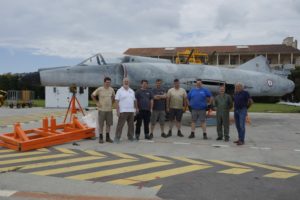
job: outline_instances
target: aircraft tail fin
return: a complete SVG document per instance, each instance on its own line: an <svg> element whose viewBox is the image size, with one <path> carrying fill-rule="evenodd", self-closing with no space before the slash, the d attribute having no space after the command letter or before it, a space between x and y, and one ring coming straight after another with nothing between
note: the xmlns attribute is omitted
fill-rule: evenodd
<svg viewBox="0 0 300 200"><path fill-rule="evenodd" d="M236 68L238 68L239 69L251 71L266 72L271 73L271 69L267 59L266 57L260 55L260 56L254 58L243 64Z"/></svg>

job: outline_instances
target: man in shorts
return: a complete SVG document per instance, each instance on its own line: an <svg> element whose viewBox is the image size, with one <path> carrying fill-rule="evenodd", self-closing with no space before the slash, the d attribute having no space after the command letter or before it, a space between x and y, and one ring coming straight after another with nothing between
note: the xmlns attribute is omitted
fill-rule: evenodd
<svg viewBox="0 0 300 200"><path fill-rule="evenodd" d="M156 123L159 122L161 131L161 136L165 138L168 136L164 133L165 115L167 114L165 113L166 109L166 99L167 97L166 92L161 86L162 81L159 79L157 79L156 82L156 88L153 88L152 91L154 101L153 106L153 110L151 116L151 130L150 137L153 138L153 134L155 126Z"/></svg>
<svg viewBox="0 0 300 200"><path fill-rule="evenodd" d="M212 99L211 96L212 96L210 91L202 86L202 82L201 79L197 79L196 82L195 88L191 89L189 93L188 94L188 98L189 104L191 108L192 121L191 126L191 133L189 137L190 138L194 138L195 136L195 124L197 120L200 120L202 129L203 131L203 139L209 139L207 138L206 127L206 115L207 103L211 104Z"/></svg>
<svg viewBox="0 0 300 200"><path fill-rule="evenodd" d="M111 84L111 80L109 77L105 77L104 80L104 86L98 88L92 93L91 97L96 104L98 109L98 113L99 133L99 143L103 143L103 135L104 123L106 123L106 142L112 143L113 142L110 137L110 128L113 124L113 121L112 106L114 102L115 97L115 93L113 89L110 85ZM96 98L96 97L98 97L98 102Z"/></svg>
<svg viewBox="0 0 300 200"><path fill-rule="evenodd" d="M174 87L168 90L167 97L167 112L169 112L169 130L167 136L168 137L172 136L172 132L173 124L176 118L177 135L177 136L181 137L185 137L184 136L181 132L181 121L183 113L183 109L185 109L187 105L187 94L185 90L186 89L180 88L180 83L178 79L174 79Z"/></svg>

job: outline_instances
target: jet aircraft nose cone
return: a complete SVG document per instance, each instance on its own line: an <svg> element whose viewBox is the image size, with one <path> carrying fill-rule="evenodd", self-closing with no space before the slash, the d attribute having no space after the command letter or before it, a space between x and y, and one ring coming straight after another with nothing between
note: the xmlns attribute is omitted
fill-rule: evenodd
<svg viewBox="0 0 300 200"><path fill-rule="evenodd" d="M287 89L288 93L290 93L294 91L295 85L293 81L289 80L288 79L288 84Z"/></svg>

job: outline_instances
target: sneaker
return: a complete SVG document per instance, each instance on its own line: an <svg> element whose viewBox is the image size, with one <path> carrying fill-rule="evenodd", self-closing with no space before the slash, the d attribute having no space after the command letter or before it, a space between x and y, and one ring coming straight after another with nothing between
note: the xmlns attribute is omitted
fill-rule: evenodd
<svg viewBox="0 0 300 200"><path fill-rule="evenodd" d="M240 142L240 140L237 140L233 142L236 143L236 144Z"/></svg>
<svg viewBox="0 0 300 200"><path fill-rule="evenodd" d="M225 138L225 142L228 142L229 140L229 138Z"/></svg>
<svg viewBox="0 0 300 200"><path fill-rule="evenodd" d="M139 136L136 136L135 138L138 142L139 140Z"/></svg>
<svg viewBox="0 0 300 200"><path fill-rule="evenodd" d="M110 138L110 134L108 133L106 133L106 142L113 143L113 140Z"/></svg>
<svg viewBox="0 0 300 200"><path fill-rule="evenodd" d="M149 136L151 140L153 137L153 133L149 133L151 134Z"/></svg>
<svg viewBox="0 0 300 200"><path fill-rule="evenodd" d="M178 130L177 135L177 136L181 137L185 137L184 136L181 132L181 130Z"/></svg>
<svg viewBox="0 0 300 200"><path fill-rule="evenodd" d="M172 135L172 131L170 129L167 135L167 137L171 137Z"/></svg>
<svg viewBox="0 0 300 200"><path fill-rule="evenodd" d="M194 132L191 132L190 136L187 138L191 138L189 139L194 138L195 138L195 136Z"/></svg>
<svg viewBox="0 0 300 200"><path fill-rule="evenodd" d="M206 140L208 139L207 134L208 133L203 133L203 139Z"/></svg>
<svg viewBox="0 0 300 200"><path fill-rule="evenodd" d="M167 138L167 136L164 132L163 134L162 132L161 137L166 138Z"/></svg>
<svg viewBox="0 0 300 200"><path fill-rule="evenodd" d="M99 143L102 143L100 144L104 143L103 136L103 134L100 134L99 137Z"/></svg>
<svg viewBox="0 0 300 200"><path fill-rule="evenodd" d="M147 140L151 140L151 136L148 134L146 135L145 136L146 141Z"/></svg>
<svg viewBox="0 0 300 200"><path fill-rule="evenodd" d="M238 145L244 145L244 142L242 141L237 142L239 143L235 143Z"/></svg>
<svg viewBox="0 0 300 200"><path fill-rule="evenodd" d="M217 141L222 140L224 139L221 137L217 137L216 141L217 139Z"/></svg>

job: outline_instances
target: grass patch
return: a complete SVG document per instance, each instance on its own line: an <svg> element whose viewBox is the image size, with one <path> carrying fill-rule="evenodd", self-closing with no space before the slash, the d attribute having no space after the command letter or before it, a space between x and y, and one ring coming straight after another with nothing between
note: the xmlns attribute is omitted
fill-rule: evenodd
<svg viewBox="0 0 300 200"><path fill-rule="evenodd" d="M300 106L294 106L281 104L267 103L254 103L249 110L249 112L260 112L265 113L263 112L272 113L300 113Z"/></svg>
<svg viewBox="0 0 300 200"><path fill-rule="evenodd" d="M45 100L41 99L37 99L33 101L33 106L36 107L45 107Z"/></svg>

